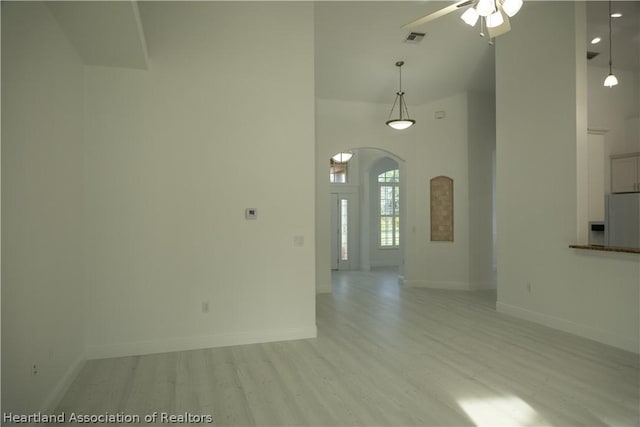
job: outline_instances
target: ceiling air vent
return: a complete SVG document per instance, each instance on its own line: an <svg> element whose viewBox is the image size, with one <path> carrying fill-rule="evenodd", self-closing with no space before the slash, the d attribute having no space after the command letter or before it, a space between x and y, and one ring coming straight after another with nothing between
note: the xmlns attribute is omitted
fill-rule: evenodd
<svg viewBox="0 0 640 427"><path fill-rule="evenodd" d="M424 38L425 34L426 33L411 32L405 39L404 41L408 43L418 43Z"/></svg>
<svg viewBox="0 0 640 427"><path fill-rule="evenodd" d="M594 58L600 54L599 52L587 51L587 60L590 60Z"/></svg>

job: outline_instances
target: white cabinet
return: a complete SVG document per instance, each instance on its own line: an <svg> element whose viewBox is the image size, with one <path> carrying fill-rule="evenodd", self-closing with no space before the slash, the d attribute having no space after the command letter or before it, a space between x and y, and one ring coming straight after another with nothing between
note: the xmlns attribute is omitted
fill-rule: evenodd
<svg viewBox="0 0 640 427"><path fill-rule="evenodd" d="M611 156L611 193L619 193L640 192L640 152L631 154Z"/></svg>

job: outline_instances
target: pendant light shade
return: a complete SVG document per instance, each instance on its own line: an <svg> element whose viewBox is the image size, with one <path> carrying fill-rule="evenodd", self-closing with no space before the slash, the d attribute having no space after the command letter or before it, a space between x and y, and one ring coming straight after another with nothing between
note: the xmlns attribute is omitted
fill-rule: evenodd
<svg viewBox="0 0 640 427"><path fill-rule="evenodd" d="M387 125L396 130L403 130L408 128L414 124L415 124L415 120L408 119L400 120L402 119L397 119L395 120L390 120L386 122Z"/></svg>
<svg viewBox="0 0 640 427"><path fill-rule="evenodd" d="M385 124L396 130L401 130L406 129L415 124L415 120L409 118L408 110L404 98L404 93L402 90L402 81L401 68L404 64L404 61L399 61L394 64L398 67L400 79L399 80L399 90L396 94L395 100L389 115L389 119ZM399 114L398 118L391 119L396 105L399 105Z"/></svg>
<svg viewBox="0 0 640 427"><path fill-rule="evenodd" d="M467 24L471 26L475 26L480 16L474 7L470 7L462 14L461 19Z"/></svg>
<svg viewBox="0 0 640 427"><path fill-rule="evenodd" d="M508 17L512 17L517 14L518 10L519 11L523 4L523 0L505 0L502 4L502 10L506 13Z"/></svg>
<svg viewBox="0 0 640 427"><path fill-rule="evenodd" d="M501 12L498 10L487 17L486 22L487 27L490 28L494 28L498 27L504 23L504 20Z"/></svg>
<svg viewBox="0 0 640 427"><path fill-rule="evenodd" d="M487 17L496 11L495 4L494 0L479 0L476 6L477 11L480 16Z"/></svg>
<svg viewBox="0 0 640 427"><path fill-rule="evenodd" d="M611 74L610 74L605 78L604 85L605 86L610 88L618 84L618 81L615 75Z"/></svg>
<svg viewBox="0 0 640 427"><path fill-rule="evenodd" d="M609 2L609 19L608 17L609 23L609 72L608 76L604 79L604 86L611 88L619 83L612 71L612 27L611 0Z"/></svg>

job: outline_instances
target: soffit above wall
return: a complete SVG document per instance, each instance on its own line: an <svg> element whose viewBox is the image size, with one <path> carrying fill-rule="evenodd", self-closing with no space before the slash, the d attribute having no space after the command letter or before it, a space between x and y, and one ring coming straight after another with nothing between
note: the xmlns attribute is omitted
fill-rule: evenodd
<svg viewBox="0 0 640 427"><path fill-rule="evenodd" d="M147 69L147 52L145 39L136 1L56 1L46 3L49 9L83 60L87 65L94 65L141 69Z"/></svg>

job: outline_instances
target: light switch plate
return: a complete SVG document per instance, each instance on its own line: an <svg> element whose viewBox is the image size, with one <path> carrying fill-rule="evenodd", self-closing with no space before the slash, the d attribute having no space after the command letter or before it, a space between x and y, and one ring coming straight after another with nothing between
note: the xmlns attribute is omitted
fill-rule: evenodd
<svg viewBox="0 0 640 427"><path fill-rule="evenodd" d="M257 208L246 208L245 211L245 218L248 220L254 220L258 218Z"/></svg>

